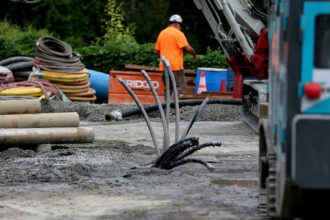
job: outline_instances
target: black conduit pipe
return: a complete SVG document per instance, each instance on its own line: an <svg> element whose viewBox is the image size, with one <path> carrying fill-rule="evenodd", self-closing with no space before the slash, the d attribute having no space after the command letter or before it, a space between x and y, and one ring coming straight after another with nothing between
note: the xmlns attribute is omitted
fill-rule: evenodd
<svg viewBox="0 0 330 220"><path fill-rule="evenodd" d="M235 105L242 105L242 100L240 99L209 99L208 104L216 104ZM199 105L205 100L203 99L191 99L189 100L179 100L179 107L190 106ZM141 114L141 110L139 108L135 108L133 109L122 113L122 118L124 118L132 116L139 114ZM144 108L147 113L158 110L158 108L157 104L153 104L153 105L144 106ZM105 120L107 121L111 121L111 114L106 114L105 116ZM171 101L170 105L173 109L175 107L175 103ZM166 103L162 103L162 104L163 109L166 105Z"/></svg>
<svg viewBox="0 0 330 220"><path fill-rule="evenodd" d="M176 160L181 160L197 151L206 147L213 146L221 146L221 143L219 142L209 142L211 143L206 143L193 147L187 151L183 153L176 158Z"/></svg>

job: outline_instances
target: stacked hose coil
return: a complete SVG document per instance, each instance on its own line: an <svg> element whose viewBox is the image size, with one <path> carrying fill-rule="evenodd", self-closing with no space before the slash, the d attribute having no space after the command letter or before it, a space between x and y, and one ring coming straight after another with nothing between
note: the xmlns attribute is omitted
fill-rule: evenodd
<svg viewBox="0 0 330 220"><path fill-rule="evenodd" d="M53 99L57 97L61 99L62 101L62 96L59 89L54 85L46 80L40 79L32 79L28 81L14 82L0 85L0 96L22 96L39 97L39 99L46 99L48 100Z"/></svg>
<svg viewBox="0 0 330 220"><path fill-rule="evenodd" d="M35 56L33 60L34 67L33 70L33 78L41 78L49 81L56 85L67 97L73 101L78 101L87 102L96 101L95 90L91 88L90 89L89 74L83 63L81 62L80 55L72 51L72 47L67 43L51 37L43 37L37 40Z"/></svg>
<svg viewBox="0 0 330 220"><path fill-rule="evenodd" d="M13 75L14 79L15 82L24 81L28 80L29 76L30 75L32 71L33 63L32 64L33 57L25 56L13 56L0 61L0 66L2 66L9 70L10 70Z"/></svg>

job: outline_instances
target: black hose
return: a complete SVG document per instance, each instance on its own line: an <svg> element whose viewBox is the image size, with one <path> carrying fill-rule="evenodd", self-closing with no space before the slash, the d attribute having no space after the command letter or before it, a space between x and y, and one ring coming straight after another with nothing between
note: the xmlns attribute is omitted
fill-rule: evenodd
<svg viewBox="0 0 330 220"><path fill-rule="evenodd" d="M183 153L177 157L177 160L180 160L184 158L203 148L211 146L221 146L221 143L219 142L211 142L209 143L205 143L194 147Z"/></svg>
<svg viewBox="0 0 330 220"><path fill-rule="evenodd" d="M11 0L9 1L17 3L32 4L36 4L41 2L43 0Z"/></svg>
<svg viewBox="0 0 330 220"><path fill-rule="evenodd" d="M27 68L31 69L32 72L32 69L33 65L32 61L24 61L20 62L17 62L10 64L6 66L4 66L12 71L20 70L23 69L27 69Z"/></svg>
<svg viewBox="0 0 330 220"><path fill-rule="evenodd" d="M176 160L176 157L186 150L193 146L199 145L198 144L199 137L196 136L194 137L187 138L176 143L171 146L164 152L163 152L161 156L157 158L153 166L159 168L163 168L167 164Z"/></svg>
<svg viewBox="0 0 330 220"><path fill-rule="evenodd" d="M16 71L13 73L16 80L16 77L25 77L25 79L27 79L32 71L33 70L29 71Z"/></svg>
<svg viewBox="0 0 330 220"><path fill-rule="evenodd" d="M208 102L208 104L217 104L236 105L240 105L242 104L242 100L240 99L210 99ZM188 100L179 100L179 107L199 105L205 100L203 99L192 99ZM122 113L122 118L124 118L139 114L141 114L141 112L139 108L135 108L133 109ZM153 104L155 105L144 106L144 108L147 113L158 110L158 108L157 104ZM106 121L110 121L111 116L110 114L106 114L105 117ZM173 109L175 107L175 103L171 101L170 105ZM163 109L166 105L166 103L162 103L162 104Z"/></svg>
<svg viewBox="0 0 330 220"><path fill-rule="evenodd" d="M13 56L15 57L10 57L0 61L0 66L3 66L8 65L12 63L15 63L23 61L28 61L32 62L33 58L34 57L24 56Z"/></svg>
<svg viewBox="0 0 330 220"><path fill-rule="evenodd" d="M67 72L76 73L83 70L84 66L80 59L80 55L73 52L71 46L65 42L62 41L55 38L49 37L43 37L38 39L36 48L35 57L33 63L41 69L53 71L63 71Z"/></svg>

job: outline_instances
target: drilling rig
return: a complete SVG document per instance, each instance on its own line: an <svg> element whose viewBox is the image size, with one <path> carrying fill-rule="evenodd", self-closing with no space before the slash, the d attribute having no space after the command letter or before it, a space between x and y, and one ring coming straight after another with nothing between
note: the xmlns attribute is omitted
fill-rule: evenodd
<svg viewBox="0 0 330 220"><path fill-rule="evenodd" d="M249 124L259 133L260 195L259 201L260 215L262 219L330 219L326 201L330 194L330 129L330 1L320 0L274 0L262 1L267 7L267 13L262 13L248 0L194 0L198 9L202 10L223 50L227 57L227 61L235 73L234 97L243 99L243 114ZM268 103L268 117L259 117ZM249 80L250 76L258 80ZM226 25L221 22L226 20Z"/></svg>

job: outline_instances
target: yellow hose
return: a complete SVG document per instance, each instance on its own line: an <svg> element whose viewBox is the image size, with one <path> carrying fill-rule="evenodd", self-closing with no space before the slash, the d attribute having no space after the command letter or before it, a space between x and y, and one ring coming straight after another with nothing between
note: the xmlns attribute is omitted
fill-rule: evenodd
<svg viewBox="0 0 330 220"><path fill-rule="evenodd" d="M7 89L0 91L0 95L20 95L35 96L39 96L43 95L43 94L41 89L33 86L29 86L31 87L23 87L13 88Z"/></svg>
<svg viewBox="0 0 330 220"><path fill-rule="evenodd" d="M40 78L42 78L50 81L59 82L76 82L85 80L89 78L89 75L87 74L81 74L80 76L80 74L77 76L49 76L45 75Z"/></svg>
<svg viewBox="0 0 330 220"><path fill-rule="evenodd" d="M48 75L71 75L84 74L88 74L88 73L87 69L85 69L76 73L72 73L58 72L43 70L39 72L41 72Z"/></svg>

